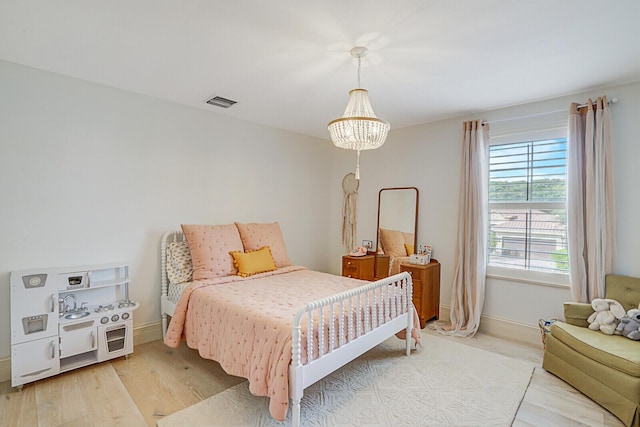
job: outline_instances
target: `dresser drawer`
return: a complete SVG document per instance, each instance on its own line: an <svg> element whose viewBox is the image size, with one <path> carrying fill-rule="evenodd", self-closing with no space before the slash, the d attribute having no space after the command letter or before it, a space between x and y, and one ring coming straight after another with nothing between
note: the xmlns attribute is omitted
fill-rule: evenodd
<svg viewBox="0 0 640 427"><path fill-rule="evenodd" d="M416 297L420 297L422 293L422 289L423 285L422 280L422 276L419 271L415 271L411 269L407 269L405 270L404 268L400 271L404 271L408 272L411 276L412 278L413 292L413 296Z"/></svg>

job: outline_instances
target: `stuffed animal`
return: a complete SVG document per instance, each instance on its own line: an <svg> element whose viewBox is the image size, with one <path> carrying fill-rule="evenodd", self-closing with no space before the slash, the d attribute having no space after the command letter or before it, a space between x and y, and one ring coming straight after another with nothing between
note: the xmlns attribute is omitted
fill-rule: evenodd
<svg viewBox="0 0 640 427"><path fill-rule="evenodd" d="M620 334L632 340L640 341L640 304L638 309L633 309L629 310L625 316L621 319L615 331L622 333Z"/></svg>
<svg viewBox="0 0 640 427"><path fill-rule="evenodd" d="M599 330L608 335L613 335L619 323L620 319L626 315L624 308L619 302L611 299L603 299L597 298L592 301L592 306L595 312L591 314L587 320L589 324L589 329L594 330Z"/></svg>

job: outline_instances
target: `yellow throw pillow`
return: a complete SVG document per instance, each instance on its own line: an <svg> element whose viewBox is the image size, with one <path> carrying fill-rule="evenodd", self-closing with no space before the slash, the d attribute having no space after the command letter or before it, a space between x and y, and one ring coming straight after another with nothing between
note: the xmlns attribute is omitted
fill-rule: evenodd
<svg viewBox="0 0 640 427"><path fill-rule="evenodd" d="M405 243L404 245L406 250L407 256L414 254L414 245L409 244Z"/></svg>
<svg viewBox="0 0 640 427"><path fill-rule="evenodd" d="M238 270L238 275L242 277L248 277L260 273L276 270L276 266L269 247L265 246L259 249L245 252L235 251L230 252L230 254L233 258L235 266Z"/></svg>

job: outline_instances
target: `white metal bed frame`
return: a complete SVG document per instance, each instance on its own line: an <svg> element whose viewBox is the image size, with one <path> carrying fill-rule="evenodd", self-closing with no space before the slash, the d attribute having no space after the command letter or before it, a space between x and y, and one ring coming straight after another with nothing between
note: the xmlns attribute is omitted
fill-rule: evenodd
<svg viewBox="0 0 640 427"><path fill-rule="evenodd" d="M320 380L402 330L406 330L406 355L410 356L413 324L412 285L411 276L405 272L357 288L312 302L299 309L294 319L292 330L292 360L289 370L289 396L292 402L292 422L294 427L298 427L300 423L300 404L305 388ZM183 234L178 231L166 233L162 238L161 249L161 301L163 338L167 329L167 316L173 316L176 305L168 300L168 281L166 271L166 246L171 242L184 240ZM314 330L316 334L307 334L306 364L302 364L302 341L301 322L307 320L307 330ZM314 356L314 343L317 343L317 355ZM344 313L352 313L345 317Z"/></svg>

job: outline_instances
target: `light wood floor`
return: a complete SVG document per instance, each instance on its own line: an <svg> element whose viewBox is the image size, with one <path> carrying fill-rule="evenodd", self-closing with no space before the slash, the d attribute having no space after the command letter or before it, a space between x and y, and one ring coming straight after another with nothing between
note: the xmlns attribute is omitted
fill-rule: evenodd
<svg viewBox="0 0 640 427"><path fill-rule="evenodd" d="M182 345L177 349L169 349L160 340L137 346L128 360L123 358L83 368L25 386L20 393L12 389L9 382L0 383L0 426L39 427L72 426L155 426L156 421L167 415L190 406L244 380L225 374L217 363L200 358L197 352ZM622 426L619 420L568 385L541 369L542 349L511 343L479 333L475 338L450 338L462 343L512 357L530 361L537 366L513 425L518 427L575 426ZM423 334L435 334L427 324ZM424 336L424 343L428 346L428 336Z"/></svg>

